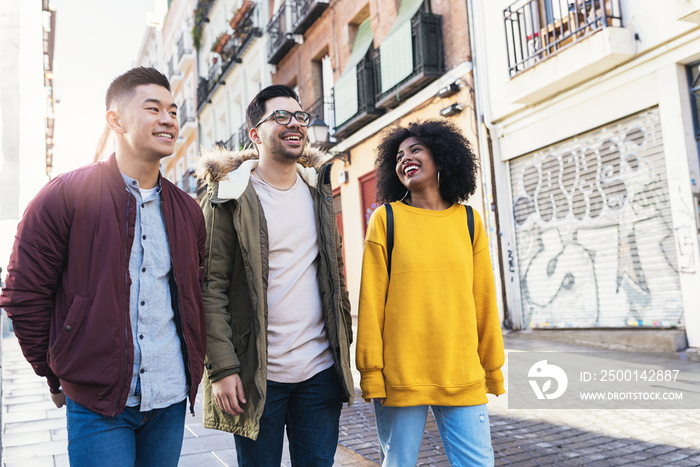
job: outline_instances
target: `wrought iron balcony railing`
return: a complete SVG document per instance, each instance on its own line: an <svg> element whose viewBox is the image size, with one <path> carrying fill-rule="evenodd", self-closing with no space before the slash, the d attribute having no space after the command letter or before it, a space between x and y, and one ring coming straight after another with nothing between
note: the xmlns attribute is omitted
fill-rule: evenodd
<svg viewBox="0 0 700 467"><path fill-rule="evenodd" d="M189 123L194 123L195 119L194 98L187 98L183 101L182 106L178 109L179 123L181 130Z"/></svg>
<svg viewBox="0 0 700 467"><path fill-rule="evenodd" d="M252 143L249 135L247 123L244 122L237 132L238 138L238 144L240 149L241 149L248 145Z"/></svg>
<svg viewBox="0 0 700 467"><path fill-rule="evenodd" d="M620 0L518 0L506 8L503 13L508 58L509 74L513 76L532 67L542 60L552 56L565 47L584 39L607 27L623 27Z"/></svg>
<svg viewBox="0 0 700 467"><path fill-rule="evenodd" d="M375 54L374 49L370 49L366 57L361 60L357 65L357 110L356 114L345 121L335 129L335 136L341 138L345 138L353 133L360 128L384 113L384 110L376 108L375 105L377 94L375 87L378 79L375 75L375 62L371 57Z"/></svg>
<svg viewBox="0 0 700 467"><path fill-rule="evenodd" d="M201 109L208 100L209 92L210 88L208 79L200 76L197 89L197 106L198 110Z"/></svg>
<svg viewBox="0 0 700 467"><path fill-rule="evenodd" d="M382 59L378 49L375 59L375 88L377 93L375 103L376 108L383 108L394 107L397 102L402 101L419 91L428 83L433 81L444 74L444 46L442 30L442 16L420 10L411 18L412 50L413 69L412 73L395 86L382 93L381 74Z"/></svg>
<svg viewBox="0 0 700 467"><path fill-rule="evenodd" d="M287 0L273 16L267 28L267 32L269 37L268 44L268 63L276 66L291 49L295 45L295 41L292 24L292 8L294 0Z"/></svg>
<svg viewBox="0 0 700 467"><path fill-rule="evenodd" d="M218 58L211 66L208 73L206 91L202 84L202 78L200 78L200 89L198 89L198 108L200 112L205 103L208 102L211 96L229 73L234 65L242 62L242 56L255 39L262 36L262 30L260 26L259 13L257 6L257 2L248 1L246 4L246 9L240 17L236 18L235 27L220 51Z"/></svg>
<svg viewBox="0 0 700 467"><path fill-rule="evenodd" d="M191 54L192 50L191 39L187 36L187 32L183 32L183 33L177 43L177 52L178 64L182 61L184 54Z"/></svg>
<svg viewBox="0 0 700 467"><path fill-rule="evenodd" d="M198 0L197 5L195 11L195 25L200 26L202 22L208 21L208 16L209 12L215 1L216 0Z"/></svg>
<svg viewBox="0 0 700 467"><path fill-rule="evenodd" d="M295 0L293 3L293 16L294 34L304 34L308 29L323 13L327 9L329 4L329 0L316 1L308 0Z"/></svg>
<svg viewBox="0 0 700 467"><path fill-rule="evenodd" d="M229 69L233 64L241 62L242 55L254 39L262 36L262 31L259 21L259 12L255 2L251 2L243 17L237 22L236 27L221 52L222 60L224 61L223 68L223 74L226 75Z"/></svg>

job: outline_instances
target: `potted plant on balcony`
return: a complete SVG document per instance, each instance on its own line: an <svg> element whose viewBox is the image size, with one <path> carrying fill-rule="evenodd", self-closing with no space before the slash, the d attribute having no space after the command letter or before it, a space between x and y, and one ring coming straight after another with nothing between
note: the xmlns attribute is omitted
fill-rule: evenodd
<svg viewBox="0 0 700 467"><path fill-rule="evenodd" d="M230 21L230 25L232 29L236 30L238 26L244 18L253 5L253 2L249 0L245 0L237 11L235 11L233 16Z"/></svg>
<svg viewBox="0 0 700 467"><path fill-rule="evenodd" d="M221 53L226 43L227 43L231 36L226 32L222 32L217 37L212 46L211 51L218 53Z"/></svg>

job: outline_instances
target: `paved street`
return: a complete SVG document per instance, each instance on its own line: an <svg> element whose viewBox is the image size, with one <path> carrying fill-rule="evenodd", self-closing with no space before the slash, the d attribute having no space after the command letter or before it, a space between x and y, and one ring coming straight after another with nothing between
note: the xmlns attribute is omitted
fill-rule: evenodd
<svg viewBox="0 0 700 467"><path fill-rule="evenodd" d="M646 410L640 409L616 410L508 410L507 394L499 397L489 396L489 409L492 437L497 466L511 465L520 467L545 465L564 466L700 466L700 410ZM343 412L340 443L377 462L379 458L372 405L361 401L358 394L358 403ZM418 464L422 466L449 466L434 419L429 415ZM592 351L590 347L567 345L506 336L505 341L507 352L520 350L539 351L549 350L566 351Z"/></svg>
<svg viewBox="0 0 700 467"><path fill-rule="evenodd" d="M545 465L568 466L608 466L619 465L642 466L700 466L700 410L507 410L507 396L490 397L489 408L496 465L533 466ZM43 380L35 376L21 354L15 338L11 336L3 339L3 408L2 420L3 466L67 466L65 412L52 406ZM372 405L363 401L357 394L357 402L353 407L344 409L341 420L340 441L335 466L358 466L377 465L379 459ZM196 408L197 418L188 417L180 466L236 466L232 435L202 428L198 418L201 414L201 401ZM427 424L418 465L448 466L435 423L431 415ZM509 351L526 350L591 350L585 348L506 336L506 347ZM285 456L284 465L291 465Z"/></svg>

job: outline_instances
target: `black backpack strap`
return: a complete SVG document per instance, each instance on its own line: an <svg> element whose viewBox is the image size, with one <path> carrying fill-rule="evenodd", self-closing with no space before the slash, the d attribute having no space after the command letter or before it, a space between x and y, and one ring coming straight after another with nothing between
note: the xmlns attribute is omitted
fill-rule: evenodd
<svg viewBox="0 0 700 467"><path fill-rule="evenodd" d="M387 219L387 249L388 261L387 268L389 277L390 276L391 270L392 253L393 249L394 241L394 225L393 210L389 203L382 205L385 207Z"/></svg>
<svg viewBox="0 0 700 467"><path fill-rule="evenodd" d="M473 210L471 206L465 205L466 211L467 213L468 227L470 238L472 244L473 246L474 236L474 217Z"/></svg>

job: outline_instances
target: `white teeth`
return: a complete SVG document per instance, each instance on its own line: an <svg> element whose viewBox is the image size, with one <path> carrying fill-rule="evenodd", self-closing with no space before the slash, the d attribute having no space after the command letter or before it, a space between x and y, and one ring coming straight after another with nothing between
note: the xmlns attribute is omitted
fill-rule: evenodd
<svg viewBox="0 0 700 467"><path fill-rule="evenodd" d="M404 170L405 175L408 175L418 170L418 167L413 165L408 167Z"/></svg>
<svg viewBox="0 0 700 467"><path fill-rule="evenodd" d="M290 140L299 141L301 138L297 136L292 136L284 138L286 140Z"/></svg>
<svg viewBox="0 0 700 467"><path fill-rule="evenodd" d="M167 133L155 133L157 134L153 134L157 137L165 137L169 139L172 139L172 135L171 135Z"/></svg>

